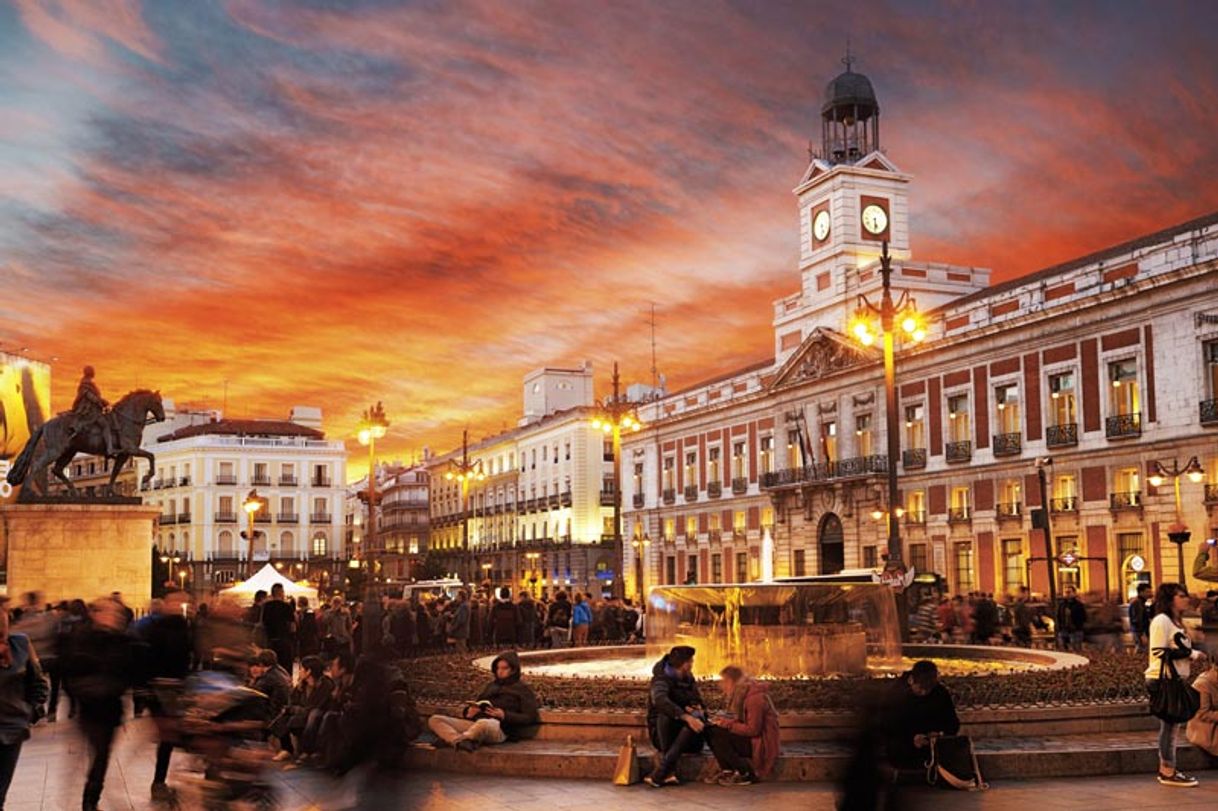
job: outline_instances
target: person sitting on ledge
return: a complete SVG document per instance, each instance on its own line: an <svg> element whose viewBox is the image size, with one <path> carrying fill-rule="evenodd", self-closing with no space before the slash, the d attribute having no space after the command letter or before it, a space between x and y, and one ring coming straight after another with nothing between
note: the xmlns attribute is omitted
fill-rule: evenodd
<svg viewBox="0 0 1218 811"><path fill-rule="evenodd" d="M706 728L706 738L722 771L714 779L720 786L749 785L767 777L772 773L780 753L780 730L777 711L769 695L769 686L762 682L752 680L737 666L729 665L720 672L720 686L728 701L727 712L713 716Z"/></svg>
<svg viewBox="0 0 1218 811"><path fill-rule="evenodd" d="M680 784L674 772L681 754L700 752L703 748L706 723L705 707L692 672L695 649L689 646L675 646L653 666L653 676L650 686L647 720L650 739L657 752L657 764L653 772L644 777L644 782L653 788Z"/></svg>
<svg viewBox="0 0 1218 811"><path fill-rule="evenodd" d="M908 769L921 768L930 757L931 736L954 736L959 732L960 724L952 696L940 682L937 666L932 661L922 660L901 676L892 687L885 709L884 731L889 765L896 769Z"/></svg>
<svg viewBox="0 0 1218 811"><path fill-rule="evenodd" d="M537 699L531 688L521 680L521 665L516 651L507 651L497 656L490 666L495 679L484 688L475 700L465 705L460 718L440 715L432 715L428 721L429 728L441 741L462 751L474 752L480 744L497 744L527 736L540 721Z"/></svg>

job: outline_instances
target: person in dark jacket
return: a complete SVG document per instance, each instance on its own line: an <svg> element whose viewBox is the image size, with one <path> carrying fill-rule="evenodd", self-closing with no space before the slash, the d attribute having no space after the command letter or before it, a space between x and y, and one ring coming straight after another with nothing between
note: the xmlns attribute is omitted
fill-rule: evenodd
<svg viewBox="0 0 1218 811"><path fill-rule="evenodd" d="M1072 586L1066 586L1063 591L1063 599L1058 607L1056 617L1056 634L1059 648L1063 650L1081 650L1087 618L1086 607L1078 597L1076 589Z"/></svg>
<svg viewBox="0 0 1218 811"><path fill-rule="evenodd" d="M147 652L147 675L150 681L155 679L168 680L164 689L168 689L168 683L181 685L189 673L193 648L190 626L181 610L188 600L182 591L174 591L166 595L160 612L144 628L143 639ZM173 747L168 735L162 735L156 750L156 761L151 793L153 800L168 800L174 795L166 783ZM158 693L154 691L148 694L146 701L151 714L161 727L168 714L167 708L163 707Z"/></svg>
<svg viewBox="0 0 1218 811"><path fill-rule="evenodd" d="M898 769L917 768L926 762L932 735L957 735L960 725L952 696L940 682L936 665L930 661L924 660L918 662L898 679L891 689L882 712L884 719L885 747L889 764Z"/></svg>
<svg viewBox="0 0 1218 811"><path fill-rule="evenodd" d="M1137 653L1146 653L1151 617L1151 613L1149 609L1152 593L1152 589L1149 583L1140 583L1137 588L1135 597L1129 602L1128 613L1131 634Z"/></svg>
<svg viewBox="0 0 1218 811"><path fill-rule="evenodd" d="M10 633L8 612L0 609L0 810L4 807L5 801L24 741L30 737L29 727L40 717L48 695L48 684L42 673L37 656L28 637L20 633Z"/></svg>
<svg viewBox="0 0 1218 811"><path fill-rule="evenodd" d="M269 717L274 721L287 709L290 701L292 688L290 676L279 664L277 653L270 649L259 650L249 668L251 687L267 696L268 700Z"/></svg>
<svg viewBox="0 0 1218 811"><path fill-rule="evenodd" d="M498 599L492 604L489 614L489 623L491 630L491 643L499 647L508 646L514 646L518 640L521 618L519 607L513 602L510 588L502 587L498 593Z"/></svg>
<svg viewBox="0 0 1218 811"><path fill-rule="evenodd" d="M89 626L73 637L71 649L61 658L66 688L79 704L78 722L91 750L91 760L82 797L82 811L96 811L101 796L116 729L122 723L123 711L122 696L132 687L142 682L142 661L137 640L126 633L127 615L124 606L111 598L97 600L89 607L90 615Z"/></svg>
<svg viewBox="0 0 1218 811"><path fill-rule="evenodd" d="M538 623L537 603L532 599L532 595L526 590L521 590L517 604L520 622L518 639L520 647L529 648L534 647L536 640L536 631Z"/></svg>
<svg viewBox="0 0 1218 811"><path fill-rule="evenodd" d="M530 687L521 680L521 668L518 655L512 650L497 655L490 666L495 679L484 688L475 700L464 706L460 717L433 715L428 722L429 729L444 743L464 751L473 751L481 744L497 744L529 736L540 721L537 699Z"/></svg>
<svg viewBox="0 0 1218 811"><path fill-rule="evenodd" d="M293 688L287 709L273 720L269 732L278 739L280 750L273 759L283 762L292 758L297 748L293 741L294 735L298 740L303 733L308 719L311 713L324 707L334 688L334 682L325 673L325 666L319 656L309 655L301 659L301 672L298 682Z"/></svg>
<svg viewBox="0 0 1218 811"><path fill-rule="evenodd" d="M681 754L701 751L705 742L704 734L706 718L704 703L692 672L695 649L688 646L675 646L655 664L650 685L647 720L650 739L659 756L656 768L643 781L654 788L667 784L674 785L679 782L673 773Z"/></svg>
<svg viewBox="0 0 1218 811"><path fill-rule="evenodd" d="M555 648L565 647L569 643L572 614L572 606L565 591L559 591L548 609L546 620L546 627L550 640L550 647Z"/></svg>
<svg viewBox="0 0 1218 811"><path fill-rule="evenodd" d="M308 598L302 596L297 599L296 625L297 629L297 653L301 658L318 654L321 648L317 619L315 614L310 607Z"/></svg>

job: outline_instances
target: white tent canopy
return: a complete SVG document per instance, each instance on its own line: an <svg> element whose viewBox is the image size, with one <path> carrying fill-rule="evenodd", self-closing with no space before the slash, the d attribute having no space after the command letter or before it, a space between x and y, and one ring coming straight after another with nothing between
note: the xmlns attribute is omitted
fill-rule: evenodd
<svg viewBox="0 0 1218 811"><path fill-rule="evenodd" d="M273 585L277 583L282 585L286 596L290 598L305 597L309 599L311 607L316 607L318 598L317 589L308 585L297 584L281 574L272 564L268 563L249 579L221 591L221 595L233 598L243 603L252 603L255 593L261 589L269 594Z"/></svg>

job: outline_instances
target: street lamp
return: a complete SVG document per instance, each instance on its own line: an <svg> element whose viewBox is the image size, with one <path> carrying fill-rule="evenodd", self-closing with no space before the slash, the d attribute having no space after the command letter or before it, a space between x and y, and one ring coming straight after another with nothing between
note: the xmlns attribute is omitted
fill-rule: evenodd
<svg viewBox="0 0 1218 811"><path fill-rule="evenodd" d="M620 391L620 381L617 361L613 366L612 387L612 394L599 404L597 413L592 422L592 427L612 437L613 471L613 544L619 567L624 560L624 552L621 533L621 436L623 431L636 432L642 429L642 424L638 419L634 406ZM624 578L619 571L616 579L621 582L624 593Z"/></svg>
<svg viewBox="0 0 1218 811"><path fill-rule="evenodd" d="M262 534L254 529L255 514L267 506L267 500L259 495L255 489L251 489L242 503L242 507L247 515L247 532L242 533L242 537L248 541L248 554L246 564L246 579L252 576L252 560L254 541L258 534Z"/></svg>
<svg viewBox="0 0 1218 811"><path fill-rule="evenodd" d="M645 601L646 595L644 579L645 575L645 570L643 564L643 560L646 555L646 551L651 543L649 536L645 533L642 537L635 537L632 541L632 545L635 550L636 560L636 580L638 584L639 602L641 604Z"/></svg>
<svg viewBox="0 0 1218 811"><path fill-rule="evenodd" d="M887 467L888 505L898 504L897 470L899 446L894 347L898 333L916 344L926 337L925 323L908 291L902 291L898 300L894 302L891 290L891 260L886 240L882 245L880 273L882 278L882 296L879 305L872 304L864 295L860 295L858 305L848 328L851 335L865 347L874 345L878 333L882 339L886 397ZM897 511L892 509L888 513L888 553L886 569L897 574L902 568L902 552Z"/></svg>
<svg viewBox="0 0 1218 811"><path fill-rule="evenodd" d="M1204 477L1204 471L1196 455L1189 459L1184 468L1180 468L1177 459L1173 459L1170 469L1160 461L1153 461L1152 472L1148 479L1149 484L1157 488L1163 485L1166 479L1170 477L1173 481L1175 506L1175 522L1168 527L1168 539L1177 546L1177 553L1180 583L1186 585L1187 576L1185 571L1183 545L1189 541L1191 534L1181 517L1181 508L1180 477L1185 474L1193 484L1200 483Z"/></svg>
<svg viewBox="0 0 1218 811"><path fill-rule="evenodd" d="M530 582L533 586L534 598L538 598L537 587L538 572L537 569L537 562L541 554L535 551L524 554L526 558L530 563L530 567L531 575Z"/></svg>
<svg viewBox="0 0 1218 811"><path fill-rule="evenodd" d="M462 514L462 554L469 553L468 522L469 515L468 498L470 481L482 481L486 478L483 465L481 460L470 460L468 453L468 428L463 432L462 455L460 461L450 460L449 469L445 474L445 479L449 481L455 480L459 482L461 490Z"/></svg>

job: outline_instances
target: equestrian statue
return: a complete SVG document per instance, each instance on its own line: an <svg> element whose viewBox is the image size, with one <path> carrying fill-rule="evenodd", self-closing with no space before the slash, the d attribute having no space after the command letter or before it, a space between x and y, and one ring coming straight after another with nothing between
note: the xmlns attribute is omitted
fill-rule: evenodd
<svg viewBox="0 0 1218 811"><path fill-rule="evenodd" d="M82 453L114 460L106 491L106 495L114 495L114 485L119 474L132 456L148 460L149 468L141 481L146 488L155 474L155 456L141 447L143 430L147 424L166 420L160 392L140 389L130 392L111 406L103 397L95 381L93 367L85 366L71 410L55 416L36 430L9 470L6 481L15 486L44 481L47 468L66 486L69 498L80 498L79 493L64 471L76 454Z"/></svg>

